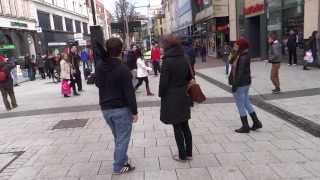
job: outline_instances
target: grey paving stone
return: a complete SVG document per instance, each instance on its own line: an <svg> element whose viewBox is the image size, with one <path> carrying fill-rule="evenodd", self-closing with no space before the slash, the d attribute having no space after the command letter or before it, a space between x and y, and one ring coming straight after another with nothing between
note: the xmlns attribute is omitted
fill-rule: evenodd
<svg viewBox="0 0 320 180"><path fill-rule="evenodd" d="M63 163L74 163L89 162L90 157L91 159L92 153L93 152L75 152L77 153L67 154L66 156L63 160Z"/></svg>
<svg viewBox="0 0 320 180"><path fill-rule="evenodd" d="M267 141L276 139L277 138L270 133L264 132L258 132L256 133L251 133L248 135L254 139L254 140L259 141Z"/></svg>
<svg viewBox="0 0 320 180"><path fill-rule="evenodd" d="M136 167L136 171L147 171L156 170L160 170L159 163L159 161L157 157L153 157L149 158L135 158L131 160L132 164Z"/></svg>
<svg viewBox="0 0 320 180"><path fill-rule="evenodd" d="M112 176L111 174L107 175L103 175L91 176L86 176L80 177L80 180L111 180Z"/></svg>
<svg viewBox="0 0 320 180"><path fill-rule="evenodd" d="M205 154L216 153L220 153L225 152L224 148L218 143L214 143L210 144L197 144L196 146L200 154Z"/></svg>
<svg viewBox="0 0 320 180"><path fill-rule="evenodd" d="M146 157L170 157L172 156L171 151L169 146L159 146L155 147L147 147L146 150Z"/></svg>
<svg viewBox="0 0 320 180"><path fill-rule="evenodd" d="M262 151L264 152L246 152L242 153L250 162L256 165L261 164L278 163L280 163L280 159L279 161L274 155L267 151Z"/></svg>
<svg viewBox="0 0 320 180"><path fill-rule="evenodd" d="M99 151L93 152L91 157L89 161L92 162L104 161L109 160L113 160L114 151L112 150L106 150L104 151Z"/></svg>
<svg viewBox="0 0 320 180"><path fill-rule="evenodd" d="M279 177L271 168L266 165L243 165L239 166L240 169L241 170L248 180L266 180L279 179Z"/></svg>
<svg viewBox="0 0 320 180"><path fill-rule="evenodd" d="M68 176L74 177L87 176L93 176L98 174L99 166L100 168L100 163L77 163L73 165L67 175Z"/></svg>
<svg viewBox="0 0 320 180"><path fill-rule="evenodd" d="M306 162L307 160L303 155L294 150L283 150L279 151L271 151L272 154L283 163L293 163L302 162Z"/></svg>
<svg viewBox="0 0 320 180"><path fill-rule="evenodd" d="M191 161L189 161L191 168L200 168L213 167L220 166L220 165L215 156L213 155L208 154L206 155L197 155L193 156L193 160Z"/></svg>
<svg viewBox="0 0 320 180"><path fill-rule="evenodd" d="M246 144L244 143L222 143L222 147L226 150L226 152L232 153L245 152L249 152L253 150Z"/></svg>
<svg viewBox="0 0 320 180"><path fill-rule="evenodd" d="M309 160L312 161L320 161L320 152L319 150L311 149L299 149L301 150L296 150Z"/></svg>
<svg viewBox="0 0 320 180"><path fill-rule="evenodd" d="M113 170L113 161L102 161L102 163L98 172L98 175L107 175L112 174Z"/></svg>
<svg viewBox="0 0 320 180"><path fill-rule="evenodd" d="M160 169L163 170L172 170L186 168L190 168L190 167L189 163L185 162L178 162L174 160L170 157L161 157L159 158L160 164Z"/></svg>
<svg viewBox="0 0 320 180"><path fill-rule="evenodd" d="M49 178L58 178L65 177L68 172L71 168L72 165L70 164L68 165L59 165L45 166L40 172L38 176L38 178L42 179Z"/></svg>
<svg viewBox="0 0 320 180"><path fill-rule="evenodd" d="M120 176L118 175L114 175L112 176L112 180L144 180L144 173L142 172L134 172L126 174Z"/></svg>
<svg viewBox="0 0 320 180"><path fill-rule="evenodd" d="M312 178L313 176L311 173L304 169L301 165L297 164L293 164L287 163L289 164L271 164L269 165L272 169L274 171L282 178Z"/></svg>
<svg viewBox="0 0 320 180"><path fill-rule="evenodd" d="M252 137L247 134L242 134L234 133L230 134L232 133L226 135L229 140L230 138L230 142L236 143L243 142L249 142L255 140Z"/></svg>
<svg viewBox="0 0 320 180"><path fill-rule="evenodd" d="M318 177L319 179L320 177L320 162L318 161L316 162L307 162L306 164L302 165L305 169L312 173L313 175Z"/></svg>
<svg viewBox="0 0 320 180"><path fill-rule="evenodd" d="M193 168L189 169L178 169L176 170L177 174L179 180L193 180L197 179L206 180L212 180L212 179L207 169L205 168Z"/></svg>
<svg viewBox="0 0 320 180"><path fill-rule="evenodd" d="M177 175L175 171L173 170L171 171L149 171L145 172L145 180L177 180Z"/></svg>
<svg viewBox="0 0 320 180"><path fill-rule="evenodd" d="M213 180L247 180L246 178L239 169L238 167L234 166L225 166L221 167L210 167L208 168L210 173Z"/></svg>
<svg viewBox="0 0 320 180"><path fill-rule="evenodd" d="M271 143L272 142L266 141L258 141L254 142L247 142L247 145L252 149L254 150L252 151L259 151L257 152L267 151L278 150L280 149Z"/></svg>
<svg viewBox="0 0 320 180"><path fill-rule="evenodd" d="M35 177L39 174L40 170L44 167L42 166L33 166L31 167L25 167L21 168L15 172L13 176L12 175L11 180L21 180L32 179L37 178Z"/></svg>
<svg viewBox="0 0 320 180"><path fill-rule="evenodd" d="M279 148L283 150L288 150L292 149L305 148L296 142L297 141L291 140L273 140L272 143L273 144Z"/></svg>
<svg viewBox="0 0 320 180"><path fill-rule="evenodd" d="M147 138L143 139L134 139L133 141L133 145L131 146L136 147L155 147L157 143L156 139L154 138L150 138L146 139Z"/></svg>
<svg viewBox="0 0 320 180"><path fill-rule="evenodd" d="M83 152L91 152L102 151L106 151L108 147L109 143L104 143L98 142L100 143L92 143L84 144L83 148L80 150Z"/></svg>
<svg viewBox="0 0 320 180"><path fill-rule="evenodd" d="M215 155L222 166L230 166L237 165L241 164L240 165L244 163L248 163L248 161L243 154L239 153L219 153L215 154Z"/></svg>

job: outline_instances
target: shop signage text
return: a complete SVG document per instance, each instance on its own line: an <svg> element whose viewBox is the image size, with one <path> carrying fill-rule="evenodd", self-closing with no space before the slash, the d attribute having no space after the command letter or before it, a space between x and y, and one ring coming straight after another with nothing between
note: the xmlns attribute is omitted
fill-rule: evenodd
<svg viewBox="0 0 320 180"><path fill-rule="evenodd" d="M12 44L3 44L5 45L0 45L0 49L4 50L15 49L16 49L16 46Z"/></svg>
<svg viewBox="0 0 320 180"><path fill-rule="evenodd" d="M249 17L259 15L264 13L265 5L263 0L246 0L245 3L245 7L244 12L245 16Z"/></svg>
<svg viewBox="0 0 320 180"><path fill-rule="evenodd" d="M15 22L11 22L11 26L16 27L23 27L27 28L28 26L29 25L25 23Z"/></svg>

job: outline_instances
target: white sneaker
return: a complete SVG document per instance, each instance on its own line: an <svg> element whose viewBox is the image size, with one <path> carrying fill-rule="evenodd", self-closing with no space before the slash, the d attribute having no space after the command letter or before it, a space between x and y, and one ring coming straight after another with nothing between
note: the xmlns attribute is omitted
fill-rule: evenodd
<svg viewBox="0 0 320 180"><path fill-rule="evenodd" d="M288 64L288 66L293 66L290 64Z"/></svg>
<svg viewBox="0 0 320 180"><path fill-rule="evenodd" d="M295 66L297 66L297 64L292 64Z"/></svg>

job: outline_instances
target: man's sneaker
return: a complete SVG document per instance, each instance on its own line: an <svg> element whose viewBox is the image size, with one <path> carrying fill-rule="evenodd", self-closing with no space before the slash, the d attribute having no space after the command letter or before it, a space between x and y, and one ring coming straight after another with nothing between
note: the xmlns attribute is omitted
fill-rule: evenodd
<svg viewBox="0 0 320 180"><path fill-rule="evenodd" d="M135 170L135 167L130 165L128 162L127 164L125 164L123 168L118 172L113 172L114 175L119 175L131 172L131 171Z"/></svg>
<svg viewBox="0 0 320 180"><path fill-rule="evenodd" d="M293 66L297 66L297 64L293 64Z"/></svg>
<svg viewBox="0 0 320 180"><path fill-rule="evenodd" d="M288 66L292 66L292 64L288 64Z"/></svg>
<svg viewBox="0 0 320 180"><path fill-rule="evenodd" d="M278 94L282 91L278 88L275 89L271 91L273 92L271 93L276 94Z"/></svg>

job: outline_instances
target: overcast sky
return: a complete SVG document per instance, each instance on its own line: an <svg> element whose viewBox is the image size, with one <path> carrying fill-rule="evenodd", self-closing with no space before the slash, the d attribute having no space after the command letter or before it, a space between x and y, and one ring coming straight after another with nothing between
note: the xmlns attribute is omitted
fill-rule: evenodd
<svg viewBox="0 0 320 180"><path fill-rule="evenodd" d="M150 1L151 6L160 6L161 2L161 0L128 0L128 1L132 3L136 6L145 6L149 4L149 1ZM106 8L108 10L113 14L114 14L114 8L115 10L114 4L116 0L103 0ZM147 15L147 8L137 8L136 10L140 13L144 15Z"/></svg>

